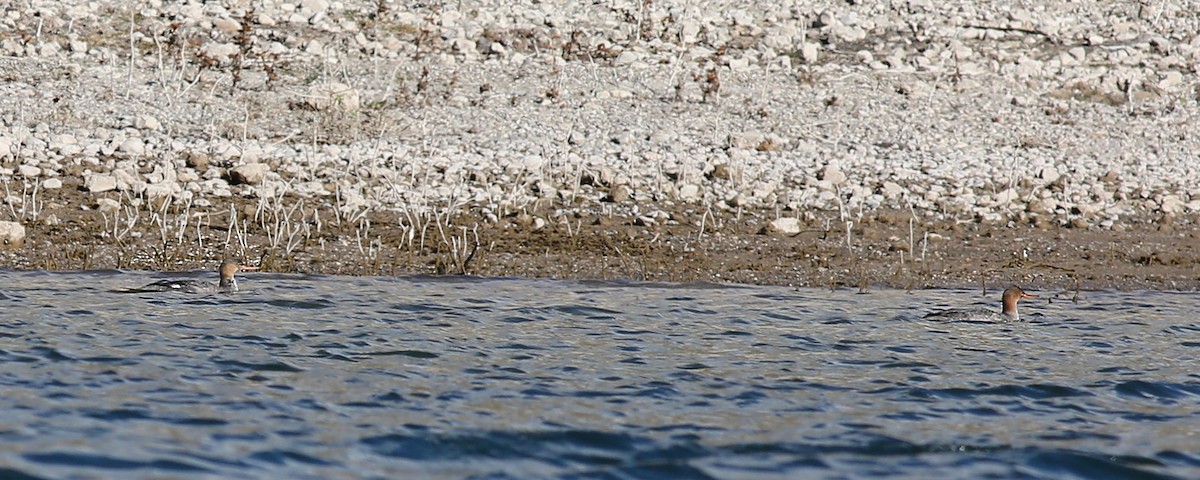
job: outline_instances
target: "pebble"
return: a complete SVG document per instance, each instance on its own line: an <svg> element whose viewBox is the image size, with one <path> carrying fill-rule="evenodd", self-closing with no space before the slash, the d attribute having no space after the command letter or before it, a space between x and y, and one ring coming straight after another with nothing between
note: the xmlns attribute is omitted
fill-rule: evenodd
<svg viewBox="0 0 1200 480"><path fill-rule="evenodd" d="M765 233L784 236L793 236L798 234L802 231L802 227L798 218L792 217L780 217L769 222L763 229Z"/></svg>
<svg viewBox="0 0 1200 480"><path fill-rule="evenodd" d="M249 163L234 168L229 171L230 182L234 184L248 184L252 185L261 183L265 178L270 169L268 165L261 163Z"/></svg>
<svg viewBox="0 0 1200 480"><path fill-rule="evenodd" d="M685 184L679 188L678 196L681 200L688 201L694 201L700 199L700 186L693 184Z"/></svg>
<svg viewBox="0 0 1200 480"><path fill-rule="evenodd" d="M23 246L26 233L26 229L21 223L10 221L0 221L0 246L7 248L19 248Z"/></svg>
<svg viewBox="0 0 1200 480"><path fill-rule="evenodd" d="M90 193L100 193L115 190L117 187L117 181L115 177L111 175L99 174L94 174L86 178L84 186Z"/></svg>
<svg viewBox="0 0 1200 480"><path fill-rule="evenodd" d="M144 155L146 150L144 142L140 138L132 137L123 141L117 150L131 156L140 156Z"/></svg>
<svg viewBox="0 0 1200 480"><path fill-rule="evenodd" d="M17 169L18 173L22 176L28 178L35 178L42 174L42 169L35 166L27 165L20 165Z"/></svg>
<svg viewBox="0 0 1200 480"><path fill-rule="evenodd" d="M623 203L630 200L632 193L629 187L624 184L619 184L612 187L609 192L607 199L607 201L614 203Z"/></svg>
<svg viewBox="0 0 1200 480"><path fill-rule="evenodd" d="M310 89L306 101L310 107L316 110L329 110L345 112L352 112L360 109L360 96L358 91L347 84L335 82L314 85Z"/></svg>
<svg viewBox="0 0 1200 480"><path fill-rule="evenodd" d="M839 186L847 182L847 176L842 172L838 163L834 162L830 162L822 171L821 180L835 186Z"/></svg>
<svg viewBox="0 0 1200 480"><path fill-rule="evenodd" d="M36 45L0 39L0 53L17 59L0 94L0 140L0 176L42 179L42 187L82 184L91 194L123 189L159 196L194 193L196 199L290 191L305 197L355 189L361 207L397 208L396 197L436 203L452 196L485 205L571 198L627 213L656 207L646 202L712 200L717 207L794 208L807 212L911 208L933 220L967 214L985 221L1009 222L1017 211L1040 224L1115 229L1135 213L1182 214L1200 210L1200 198L1188 191L1199 172L1193 165L1200 141L1174 102L1194 97L1191 67L1200 56L1200 41L1145 31L1151 17L1155 32L1191 32L1190 16L1111 11L1099 5L1072 6L1071 22L1062 21L1055 6L1032 10L987 3L968 10L940 9L927 0L903 3L839 2L806 11L782 0L740 4L731 10L666 0L645 11L644 31L630 26L625 9L553 8L530 2L497 2L469 12L418 5L387 12L394 29L368 30L366 16L375 3L358 0L294 0L264 3L249 26L233 4L154 1L138 11L144 32L174 29L199 40L186 67L200 77L164 83L152 54L135 60L133 71L112 66L113 46L87 41L125 18L81 0L14 4L2 17L6 30L41 32ZM995 24L1035 29L1057 39L1079 39L1066 47L1013 32L970 26ZM920 47L883 40L910 25L920 25ZM110 91L127 75L134 89L115 97ZM245 52L236 87L230 91L233 63ZM39 23L69 17L75 27ZM143 49L155 44L141 32L134 32ZM249 52L234 38L249 30ZM1062 125L1086 125L1083 135ZM576 51L560 51L569 38Z"/></svg>

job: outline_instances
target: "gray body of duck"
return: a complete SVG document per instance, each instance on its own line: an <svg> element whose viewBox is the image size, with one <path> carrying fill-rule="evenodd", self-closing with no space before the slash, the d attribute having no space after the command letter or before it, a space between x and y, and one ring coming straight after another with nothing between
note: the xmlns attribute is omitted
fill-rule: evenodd
<svg viewBox="0 0 1200 480"><path fill-rule="evenodd" d="M138 292L159 292L170 291L186 293L231 293L239 291L235 275L239 271L248 271L257 270L257 267L248 267L240 265L237 261L226 259L218 269L219 275L219 281L215 283L206 281L181 279L154 282L136 290Z"/></svg>
<svg viewBox="0 0 1200 480"><path fill-rule="evenodd" d="M932 313L923 317L928 320L943 321L1005 322L1013 322L1020 321L1017 304L1022 299L1038 298L1038 296L1027 293L1017 286L1011 286L1004 291L1002 297L1002 310L998 312L984 308L971 308L953 309Z"/></svg>

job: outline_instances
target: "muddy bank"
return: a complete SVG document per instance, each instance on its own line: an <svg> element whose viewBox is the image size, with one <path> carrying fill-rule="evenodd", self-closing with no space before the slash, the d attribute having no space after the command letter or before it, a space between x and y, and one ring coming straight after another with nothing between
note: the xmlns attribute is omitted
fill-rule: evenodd
<svg viewBox="0 0 1200 480"><path fill-rule="evenodd" d="M214 268L226 251L273 272L367 275L447 274L680 282L720 282L842 288L923 288L995 286L1014 282L1041 290L1140 289L1194 290L1200 287L1200 250L1193 218L1132 220L1123 231L1023 225L924 221L907 212L883 211L844 222L836 212L813 212L795 234L763 234L776 212L679 208L646 218L599 213L554 215L565 211L548 206L489 222L473 210L422 218L380 213L357 219L314 216L318 205L263 206L260 201L233 199L203 212L186 210L181 205L148 204L111 212L79 208L89 194L74 188L45 192L37 221L28 221L25 244L0 251L0 267L55 270L100 269L188 270Z"/></svg>

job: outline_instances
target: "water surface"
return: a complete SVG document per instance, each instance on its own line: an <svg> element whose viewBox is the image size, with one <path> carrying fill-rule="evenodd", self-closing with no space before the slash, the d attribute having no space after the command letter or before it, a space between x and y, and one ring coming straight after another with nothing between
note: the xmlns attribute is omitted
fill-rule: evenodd
<svg viewBox="0 0 1200 480"><path fill-rule="evenodd" d="M978 291L879 291L866 294L766 287L614 283L441 277L379 278L250 274L237 295L131 294L112 291L158 280L162 275L110 271L81 273L0 272L0 363L0 477L59 478L1200 478L1200 379L1195 372L1200 346L1199 300L1194 294L1084 292L1080 301L1024 302L1021 324L929 323L919 316L938 307L984 302Z"/></svg>

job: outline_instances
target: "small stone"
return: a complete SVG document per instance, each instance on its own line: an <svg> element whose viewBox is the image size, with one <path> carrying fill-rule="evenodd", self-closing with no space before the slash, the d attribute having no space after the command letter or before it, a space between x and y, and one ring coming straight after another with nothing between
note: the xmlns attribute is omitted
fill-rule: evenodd
<svg viewBox="0 0 1200 480"><path fill-rule="evenodd" d="M35 178L39 176L43 171L38 167L30 165L21 165L18 167L18 171L23 177L30 178Z"/></svg>
<svg viewBox="0 0 1200 480"><path fill-rule="evenodd" d="M207 154L199 152L191 152L186 159L187 166L199 171L207 170L210 160Z"/></svg>
<svg viewBox="0 0 1200 480"><path fill-rule="evenodd" d="M645 54L629 49L627 49L620 54L617 58L613 60L613 64L617 66L627 66L637 62L641 61Z"/></svg>
<svg viewBox="0 0 1200 480"><path fill-rule="evenodd" d="M58 189L62 187L62 181L57 178L50 178L42 181L42 189Z"/></svg>
<svg viewBox="0 0 1200 480"><path fill-rule="evenodd" d="M232 184L259 184L270 170L268 164L258 163L250 163L233 168L229 172L229 179Z"/></svg>
<svg viewBox="0 0 1200 480"><path fill-rule="evenodd" d="M756 149L767 139L766 135L761 132L755 131L740 132L730 133L728 139L730 147L741 149L750 150Z"/></svg>
<svg viewBox="0 0 1200 480"><path fill-rule="evenodd" d="M200 51L201 55L215 60L219 62L229 61L233 57L240 53L240 47L236 44L211 41L203 45Z"/></svg>
<svg viewBox="0 0 1200 480"><path fill-rule="evenodd" d="M360 96L358 91L352 87L342 83L333 82L315 85L311 87L306 101L309 106L316 110L329 110L347 112L352 112L358 110L360 106Z"/></svg>
<svg viewBox="0 0 1200 480"><path fill-rule="evenodd" d="M155 117L147 115L139 115L135 120L135 127L141 130L161 130L161 124Z"/></svg>
<svg viewBox="0 0 1200 480"><path fill-rule="evenodd" d="M117 181L114 176L105 174L94 174L89 176L85 182L85 188L92 193L99 193L114 190L117 188Z"/></svg>
<svg viewBox="0 0 1200 480"><path fill-rule="evenodd" d="M1050 184L1055 182L1061 178L1061 175L1055 167L1051 166L1048 166L1041 169L1039 176L1045 184Z"/></svg>
<svg viewBox="0 0 1200 480"><path fill-rule="evenodd" d="M622 203L628 201L631 197L632 192L628 186L624 184L618 184L611 188L607 197L606 200L613 203Z"/></svg>
<svg viewBox="0 0 1200 480"><path fill-rule="evenodd" d="M142 193L147 199L152 200L171 196L175 192L178 187L176 183L161 183L159 184L146 184Z"/></svg>
<svg viewBox="0 0 1200 480"><path fill-rule="evenodd" d="M827 181L833 185L840 185L846 182L847 178L836 162L831 162L822 170L821 180Z"/></svg>
<svg viewBox="0 0 1200 480"><path fill-rule="evenodd" d="M889 199L895 199L899 197L904 193L905 189L898 184L890 181L886 181L883 185L882 192L885 197Z"/></svg>
<svg viewBox="0 0 1200 480"><path fill-rule="evenodd" d="M1181 212L1184 208L1185 204L1179 196L1172 194L1164 196L1160 202L1160 211L1167 214L1172 214Z"/></svg>
<svg viewBox="0 0 1200 480"><path fill-rule="evenodd" d="M657 226L657 221L653 217L649 216L638 216L634 221L634 225L639 226L652 227Z"/></svg>
<svg viewBox="0 0 1200 480"><path fill-rule="evenodd" d="M679 188L679 197L681 200L690 201L697 200L699 196L700 187L694 184L686 184Z"/></svg>
<svg viewBox="0 0 1200 480"><path fill-rule="evenodd" d="M813 64L817 62L819 58L819 45L815 43L807 42L801 46L800 53L801 59L807 64Z"/></svg>
<svg viewBox="0 0 1200 480"><path fill-rule="evenodd" d="M782 217L771 221L763 228L762 233L786 236L791 236L799 234L802 229L798 218L790 217Z"/></svg>
<svg viewBox="0 0 1200 480"><path fill-rule="evenodd" d="M330 4L327 0L302 0L300 3L302 11L309 14L314 17L318 14L323 13L328 9Z"/></svg>
<svg viewBox="0 0 1200 480"><path fill-rule="evenodd" d="M1072 47L1068 52L1073 59L1077 62L1082 63L1086 58L1086 50L1081 46Z"/></svg>
<svg viewBox="0 0 1200 480"><path fill-rule="evenodd" d="M713 170L710 172L709 177L718 180L732 180L734 176L732 170L727 163L721 163L713 166Z"/></svg>
<svg viewBox="0 0 1200 480"><path fill-rule="evenodd" d="M116 200L108 198L102 198L97 200L97 210L103 213L111 213L119 211L120 207L120 203Z"/></svg>
<svg viewBox="0 0 1200 480"><path fill-rule="evenodd" d="M133 156L142 156L145 152L145 146L143 141L139 138L131 137L122 142L118 149L121 152Z"/></svg>
<svg viewBox="0 0 1200 480"><path fill-rule="evenodd" d="M8 248L22 248L26 233L24 226L17 222L7 221L0 221L0 244Z"/></svg>
<svg viewBox="0 0 1200 480"><path fill-rule="evenodd" d="M1010 188L996 194L996 203L999 205L1007 204L1016 200L1019 196L1015 189Z"/></svg>
<svg viewBox="0 0 1200 480"><path fill-rule="evenodd" d="M219 18L212 21L214 27L226 34L232 34L236 33L242 29L242 27L240 23L234 20L225 18Z"/></svg>

